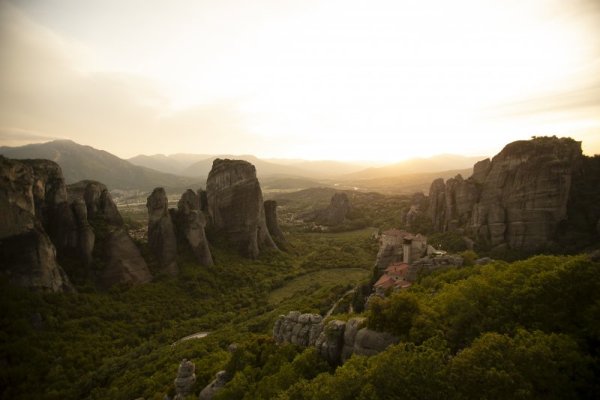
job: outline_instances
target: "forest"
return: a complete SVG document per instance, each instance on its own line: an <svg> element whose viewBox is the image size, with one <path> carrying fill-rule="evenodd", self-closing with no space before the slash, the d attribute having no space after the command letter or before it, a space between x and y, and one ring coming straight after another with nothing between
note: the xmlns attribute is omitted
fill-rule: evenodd
<svg viewBox="0 0 600 400"><path fill-rule="evenodd" d="M161 276L152 283L134 287L116 287L105 293L83 285L77 294L45 294L12 287L3 282L0 292L2 307L0 351L4 365L0 372L1 398L80 399L159 399L174 395L173 381L180 361L186 357L196 363L196 394L213 379L216 372L225 369L230 381L216 399L265 399L522 398L598 398L600 323L600 266L587 256L539 256L511 263L498 261L485 265L471 265L421 276L411 288L371 302L364 314L370 329L394 333L401 342L370 358L354 356L342 366L329 365L311 348L275 344L270 334L275 318L292 310L325 314L333 303L349 288L372 281L372 265L377 246L371 229L341 233L295 233L290 236L290 252L271 252L254 261L244 259L223 248L215 247L215 267L198 267L185 252L180 256L181 274L176 278ZM177 342L180 338L198 332L210 332L204 339ZM331 318L350 318L346 301Z"/></svg>

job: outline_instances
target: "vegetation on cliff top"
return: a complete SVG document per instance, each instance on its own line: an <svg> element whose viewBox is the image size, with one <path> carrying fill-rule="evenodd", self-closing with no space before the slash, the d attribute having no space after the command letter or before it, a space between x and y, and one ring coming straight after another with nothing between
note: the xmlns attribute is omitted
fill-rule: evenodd
<svg viewBox="0 0 600 400"><path fill-rule="evenodd" d="M269 333L277 316L295 309L324 312L361 277L369 274L376 251L370 230L356 232L329 235L297 234L289 238L294 254L271 252L255 260L244 259L221 247L212 247L216 265L212 267L200 267L193 262L190 254L181 253L179 258L180 274L176 279L161 275L151 283L133 287L115 287L107 292L96 291L91 285L80 284L77 294L36 293L0 282L0 304L2 311L0 319L0 398L23 399L131 399L139 397L163 400L165 394L173 394L173 383L179 362L186 357L196 364L197 392L212 380L216 372L224 367L229 358L228 344ZM296 287L295 282L302 277L320 273L327 267L362 269L364 274L337 274L338 280L316 281L309 289ZM185 341L172 346L180 338L200 331L211 331L210 335L200 340ZM275 303L268 303L272 291L289 292ZM324 264L317 264L319 253ZM338 249L334 254L327 251L332 248Z"/></svg>
<svg viewBox="0 0 600 400"><path fill-rule="evenodd" d="M600 265L582 256L574 257L541 256L510 264L501 262L484 266L460 268L426 276L409 290L398 293L387 299L373 302L367 313L369 328L392 332L402 339L400 343L373 357L354 356L342 366L333 370L314 357L314 349L302 350L288 346L275 347L274 343L258 338L247 342L237 350L227 368L232 380L216 398L221 399L356 399L540 399L596 399L600 394Z"/></svg>

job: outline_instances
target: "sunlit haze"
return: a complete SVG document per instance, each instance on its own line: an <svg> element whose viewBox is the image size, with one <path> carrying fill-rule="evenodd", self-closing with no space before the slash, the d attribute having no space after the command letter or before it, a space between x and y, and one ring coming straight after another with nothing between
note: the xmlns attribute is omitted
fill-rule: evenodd
<svg viewBox="0 0 600 400"><path fill-rule="evenodd" d="M0 0L0 145L16 145L62 138L103 149L125 158L144 153L254 154L262 157L393 161L436 154L493 155L510 141L541 135L569 136L582 141L586 154L600 153L600 3L596 0L497 0L414 1L284 0L156 1Z"/></svg>

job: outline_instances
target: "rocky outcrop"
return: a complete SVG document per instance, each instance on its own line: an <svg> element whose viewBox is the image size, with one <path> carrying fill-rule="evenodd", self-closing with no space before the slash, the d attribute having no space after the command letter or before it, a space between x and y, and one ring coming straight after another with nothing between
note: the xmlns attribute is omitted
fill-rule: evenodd
<svg viewBox="0 0 600 400"><path fill-rule="evenodd" d="M227 382L227 375L226 371L222 370L222 371L217 372L215 379L208 384L199 394L199 400L212 400L216 393L224 387Z"/></svg>
<svg viewBox="0 0 600 400"><path fill-rule="evenodd" d="M342 351L345 346L344 339L344 334L347 322L338 320L332 320L327 323L317 339L315 345L319 354L331 364L338 365L341 361L341 357Z"/></svg>
<svg viewBox="0 0 600 400"><path fill-rule="evenodd" d="M122 218L106 187L97 181L83 181L66 187L60 168L54 162L46 160L28 160L18 161L1 158L0 207L0 234L2 259L11 261L6 263L9 280L17 284L54 291L72 290L70 280L59 265L57 259L71 259L73 266L69 273L81 278L89 278L105 287L120 283L140 283L149 281L151 277L148 269L137 248L124 230ZM97 252L94 263L94 249L98 247L102 250Z"/></svg>
<svg viewBox="0 0 600 400"><path fill-rule="evenodd" d="M195 368L195 364L185 359L179 364L178 373L176 378L174 382L176 394L173 400L183 400L187 396L192 393L196 381Z"/></svg>
<svg viewBox="0 0 600 400"><path fill-rule="evenodd" d="M10 160L0 156L0 254L1 264L0 271L10 283L39 290L56 292L73 290L70 280L56 260L56 249L44 227L44 222L54 221L53 212L66 201L66 192L60 169L55 163L44 160L28 160L24 161Z"/></svg>
<svg viewBox="0 0 600 400"><path fill-rule="evenodd" d="M427 208L427 197L421 192L413 194L411 201L409 209L406 213L404 220L405 226L410 230L414 230L418 232L420 230L419 221L424 217L424 212Z"/></svg>
<svg viewBox="0 0 600 400"><path fill-rule="evenodd" d="M280 246L287 242L283 233L280 228L278 223L277 212L277 202L273 200L268 200L264 202L264 206L266 223L268 229L271 236Z"/></svg>
<svg viewBox="0 0 600 400"><path fill-rule="evenodd" d="M291 311L285 316L281 316L275 323L273 330L273 336L277 343L287 342L301 346L314 346L318 337L322 330L322 325L323 318L317 314L301 314L297 311Z"/></svg>
<svg viewBox="0 0 600 400"><path fill-rule="evenodd" d="M314 222L321 225L330 226L336 226L341 224L345 221L347 216L351 209L350 201L347 194L342 192L338 192L333 195L327 208L314 211L305 214L300 217L307 222Z"/></svg>
<svg viewBox="0 0 600 400"><path fill-rule="evenodd" d="M542 137L526 141L519 141L509 144L491 160L484 160L475 164L473 176L466 180L459 176L444 182L438 179L432 183L429 195L429 212L435 231L456 231L467 234L479 242L493 247L504 246L519 250L533 250L545 247L555 239L559 224L567 218L567 206L571 185L573 171L577 169L582 157L581 143L568 138Z"/></svg>
<svg viewBox="0 0 600 400"><path fill-rule="evenodd" d="M262 249L269 248L277 248L267 228L264 210L262 193L259 182L256 176L256 169L252 164L241 160L216 159L208 176L206 188L208 211L211 224L216 233L224 235L228 240L235 245L243 256L253 258L257 257Z"/></svg>
<svg viewBox="0 0 600 400"><path fill-rule="evenodd" d="M174 215L173 221L175 225L178 235L178 239L186 242L198 262L203 265L213 265L213 261L208 242L205 232L206 220L205 216L200 207L200 195L189 189L181 195L182 196L178 203L178 208Z"/></svg>
<svg viewBox="0 0 600 400"><path fill-rule="evenodd" d="M177 246L174 226L168 208L168 200L164 188L155 188L147 200L146 206L148 210L148 245L150 249L157 258L161 269L171 275L175 276L178 272L178 267L176 262L177 252Z"/></svg>
<svg viewBox="0 0 600 400"><path fill-rule="evenodd" d="M57 262L55 248L48 236L41 228L37 227L23 233L6 237L0 237L0 257L1 261L0 273L6 277L11 284L43 291L58 292L66 292L74 290L67 275Z"/></svg>
<svg viewBox="0 0 600 400"><path fill-rule="evenodd" d="M68 186L67 190L73 217L77 240L72 248L88 268L88 274L99 286L107 288L117 284L137 284L149 282L152 278L148 267L139 250L127 233L124 227L123 220L106 186L98 181L85 180Z"/></svg>
<svg viewBox="0 0 600 400"><path fill-rule="evenodd" d="M320 355L332 365L336 365L348 359L352 354L365 355L372 355L382 351L390 345L398 342L397 338L387 333L377 332L364 327L365 318L353 318L348 321L332 320L325 325L321 316L317 314L301 314L297 311L291 311L288 315L279 317L274 326L273 333L274 340L278 343L290 343L305 347L315 346Z"/></svg>
<svg viewBox="0 0 600 400"><path fill-rule="evenodd" d="M367 356L371 356L381 352L391 345L399 342L399 339L390 334L385 332L378 332L365 328L364 328L357 331L353 345L353 354Z"/></svg>

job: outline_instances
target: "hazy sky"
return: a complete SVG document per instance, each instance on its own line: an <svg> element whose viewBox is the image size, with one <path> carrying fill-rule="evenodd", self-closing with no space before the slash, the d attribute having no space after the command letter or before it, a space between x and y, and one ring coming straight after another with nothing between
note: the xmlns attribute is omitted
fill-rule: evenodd
<svg viewBox="0 0 600 400"><path fill-rule="evenodd" d="M17 145L53 138L67 138L127 157L142 153L222 153L310 159L367 159L391 161L441 153L493 155L510 141L546 134L569 135L583 142L585 153L600 153L600 0L455 0L449 1L249 0L0 0L0 145Z"/></svg>

